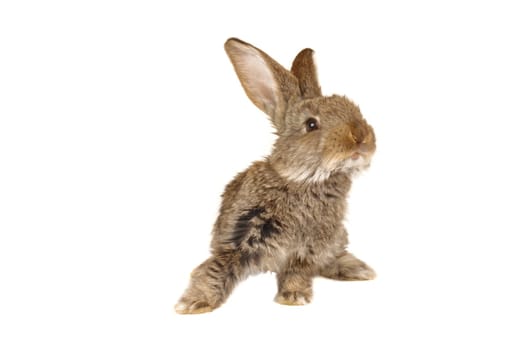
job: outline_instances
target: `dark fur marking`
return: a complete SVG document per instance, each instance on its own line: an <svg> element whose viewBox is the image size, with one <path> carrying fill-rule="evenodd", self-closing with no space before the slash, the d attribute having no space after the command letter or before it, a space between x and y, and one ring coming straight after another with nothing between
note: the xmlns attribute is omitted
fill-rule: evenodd
<svg viewBox="0 0 525 350"><path fill-rule="evenodd" d="M210 269L206 271L206 275L212 280L216 280L217 278L217 273L213 273L213 271L211 271Z"/></svg>
<svg viewBox="0 0 525 350"><path fill-rule="evenodd" d="M245 239L246 235L253 225L251 222L252 219L258 216L264 212L264 209L259 207L255 207L245 211L244 214L240 215L236 223L231 236L229 242L233 243L236 248L240 246L243 240Z"/></svg>
<svg viewBox="0 0 525 350"><path fill-rule="evenodd" d="M238 218L228 242L233 244L236 249L240 247L243 242L244 242L253 248L258 244L263 243L272 236L280 232L281 224L279 221L271 218L267 219L260 216L265 212L264 208L259 207L255 207L245 211ZM248 236L253 227L260 233L258 234L254 232ZM254 218L259 219L254 222Z"/></svg>
<svg viewBox="0 0 525 350"><path fill-rule="evenodd" d="M273 219L269 219L265 221L265 222L262 226L260 231L261 233L261 240L263 241L270 237L271 236L277 233L279 233L278 229L280 225L279 221Z"/></svg>
<svg viewBox="0 0 525 350"><path fill-rule="evenodd" d="M213 264L219 268L220 269L222 269L223 268L225 264L218 258L217 258L213 260Z"/></svg>
<svg viewBox="0 0 525 350"><path fill-rule="evenodd" d="M260 207L255 207L248 210L242 215L240 216L238 220L241 221L248 221L264 212L264 209Z"/></svg>
<svg viewBox="0 0 525 350"><path fill-rule="evenodd" d="M291 299L293 295L292 292L286 291L284 292L281 293L281 294L283 298L287 299Z"/></svg>
<svg viewBox="0 0 525 350"><path fill-rule="evenodd" d="M218 273L221 271L219 267L218 266L210 265L208 269L210 271L217 274Z"/></svg>

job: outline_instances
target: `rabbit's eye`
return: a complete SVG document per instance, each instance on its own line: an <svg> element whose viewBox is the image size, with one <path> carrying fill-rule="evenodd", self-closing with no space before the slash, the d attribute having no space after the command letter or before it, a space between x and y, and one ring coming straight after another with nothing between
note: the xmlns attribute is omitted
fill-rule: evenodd
<svg viewBox="0 0 525 350"><path fill-rule="evenodd" d="M308 132L310 132L318 129L318 121L314 118L309 118L306 122L306 128Z"/></svg>

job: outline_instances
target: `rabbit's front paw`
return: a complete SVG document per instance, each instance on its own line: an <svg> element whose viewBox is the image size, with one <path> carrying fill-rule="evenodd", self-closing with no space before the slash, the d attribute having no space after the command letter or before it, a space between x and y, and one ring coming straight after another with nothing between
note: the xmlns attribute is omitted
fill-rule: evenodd
<svg viewBox="0 0 525 350"><path fill-rule="evenodd" d="M180 314L198 314L202 313L211 312L213 308L207 301L203 300L180 300L175 306L175 311Z"/></svg>
<svg viewBox="0 0 525 350"><path fill-rule="evenodd" d="M349 276L356 280L372 280L376 278L376 274L374 270L370 267L366 265L358 269L352 274Z"/></svg>
<svg viewBox="0 0 525 350"><path fill-rule="evenodd" d="M359 264L351 266L341 266L336 276L332 276L332 278L340 280L349 281L362 281L371 280L375 279L376 275L375 271L365 263L361 263L363 264Z"/></svg>
<svg viewBox="0 0 525 350"><path fill-rule="evenodd" d="M337 258L334 262L326 266L321 270L320 275L327 278L345 281L358 281L371 280L376 277L376 273L372 268L362 261L349 253L345 253Z"/></svg>
<svg viewBox="0 0 525 350"><path fill-rule="evenodd" d="M283 305L294 305L292 306L301 305L305 305L311 302L312 294L308 292L294 291L285 291L283 292L279 292L275 298L275 301Z"/></svg>

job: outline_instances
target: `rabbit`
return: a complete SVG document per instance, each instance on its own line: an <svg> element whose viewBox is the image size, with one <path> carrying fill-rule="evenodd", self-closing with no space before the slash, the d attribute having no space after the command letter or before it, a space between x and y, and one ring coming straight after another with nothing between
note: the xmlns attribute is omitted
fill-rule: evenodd
<svg viewBox="0 0 525 350"><path fill-rule="evenodd" d="M346 250L348 240L343 221L347 207L346 200L354 175L369 167L373 155L376 149L376 141L373 129L364 119L358 106L345 97L337 95L323 96L318 82L313 49L304 49L296 56L290 72L261 50L236 38L230 38L225 43L225 50L249 99L268 116L276 130L277 137L270 155L263 160L254 162L249 168L235 177L225 188L218 216L213 228L210 257L192 271L190 283L175 307L176 312L182 314L194 314L212 311L225 302L237 283L251 275L264 272L276 273L277 287L276 303L288 305L304 305L312 301L312 279L317 276L338 280L370 280L375 278L374 270Z"/></svg>

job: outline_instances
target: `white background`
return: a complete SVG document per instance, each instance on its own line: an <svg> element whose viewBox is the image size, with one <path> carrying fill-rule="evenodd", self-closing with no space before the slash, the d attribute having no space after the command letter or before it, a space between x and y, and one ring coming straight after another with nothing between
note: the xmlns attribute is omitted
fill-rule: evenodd
<svg viewBox="0 0 525 350"><path fill-rule="evenodd" d="M518 1L384 2L290 2L265 0L260 2L183 1L2 1L0 12L0 349L257 349L280 348L423 349L524 349L524 243L525 172L523 168L525 97L524 11ZM352 251L375 268L379 276L376 281L347 283L315 279L313 304L303 307L285 307L272 302L277 287L271 274L253 277L241 284L222 308L201 316L176 316L172 308L187 284L190 271L207 256L210 233L223 187L234 175L269 152L274 138L269 122L247 99L221 46L232 35L259 46L288 68L296 53L305 46L315 48L321 83L326 94L345 94L355 101L376 131L379 147L371 169L356 181L349 200L348 226Z"/></svg>

